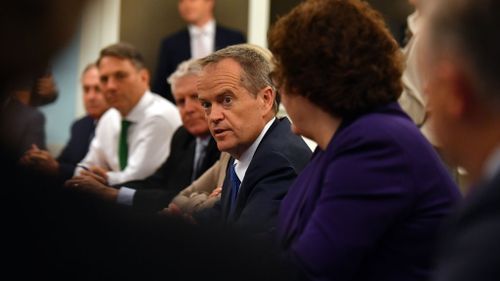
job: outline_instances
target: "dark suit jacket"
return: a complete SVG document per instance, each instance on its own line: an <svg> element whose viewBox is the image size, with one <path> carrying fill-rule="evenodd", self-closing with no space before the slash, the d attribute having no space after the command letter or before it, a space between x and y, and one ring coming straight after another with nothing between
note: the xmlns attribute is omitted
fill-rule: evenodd
<svg viewBox="0 0 500 281"><path fill-rule="evenodd" d="M157 93L171 101L175 102L171 94L170 85L165 81L171 73L172 74L180 63L191 58L190 39L188 28L186 28L170 36L164 38L160 46L156 72L153 79L151 88L153 92ZM246 42L244 35L238 31L216 25L215 36L215 43L214 50L218 50L228 46Z"/></svg>
<svg viewBox="0 0 500 281"><path fill-rule="evenodd" d="M491 181L484 182L478 185L473 191L450 221L440 244L442 246L439 260L437 273L433 280L440 281L463 281L476 280L487 281L500 280L500 245L499 241L500 233L500 171L496 175Z"/></svg>
<svg viewBox="0 0 500 281"><path fill-rule="evenodd" d="M71 134L70 139L57 159L59 163L59 175L62 181L72 177L77 164L84 158L88 151L89 146L95 131L95 120L89 116L86 116L74 122L71 128Z"/></svg>
<svg viewBox="0 0 500 281"><path fill-rule="evenodd" d="M32 144L36 144L41 149L46 149L45 130L45 117L42 112L35 107L25 105L14 98L6 104L1 113L0 130L3 138L1 141L11 149L18 158L22 156L24 152L31 148Z"/></svg>
<svg viewBox="0 0 500 281"><path fill-rule="evenodd" d="M173 135L169 157L155 173L144 180L128 182L118 186L125 186L136 190L133 201L133 207L143 211L158 211L165 207L167 207L169 203L181 190L190 185L193 172L193 166L196 144L196 138L192 135L182 126ZM220 153L216 145L215 141L211 138L208 145L205 157L199 173L202 173L212 166L219 158Z"/></svg>
<svg viewBox="0 0 500 281"><path fill-rule="evenodd" d="M440 225L460 197L458 190L432 147L421 134L418 129L395 102L354 119L344 120L324 152L318 148L315 152L311 161L294 183L280 208L278 231L281 244L289 258L312 280L376 280L393 281L428 280L431 274L435 243Z"/></svg>
<svg viewBox="0 0 500 281"><path fill-rule="evenodd" d="M302 138L292 133L290 127L290 121L286 118L275 120L263 138L254 155L243 179L238 193L236 209L233 217L229 217L231 184L228 176L225 178L220 202L215 204L214 208L201 213L195 217L203 222L221 221L241 229L248 233L268 235L272 233L276 227L277 214L281 201L286 194L289 187L310 159L311 151ZM230 160L229 165L233 164L234 160ZM229 176L229 170L225 173Z"/></svg>

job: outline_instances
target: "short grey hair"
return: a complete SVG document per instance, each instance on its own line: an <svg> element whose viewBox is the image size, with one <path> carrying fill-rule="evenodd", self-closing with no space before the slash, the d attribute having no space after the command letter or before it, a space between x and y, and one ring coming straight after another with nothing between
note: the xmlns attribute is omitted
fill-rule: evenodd
<svg viewBox="0 0 500 281"><path fill-rule="evenodd" d="M499 106L500 104L500 97L499 93L500 85L500 80L498 76L500 72L500 35L497 30L500 25L500 16L497 15L500 10L500 1L496 0L440 0L432 11L429 20L429 38L432 45L431 50L451 52L465 62L468 68L467 70L472 77L475 89L479 93L481 97Z"/></svg>
<svg viewBox="0 0 500 281"><path fill-rule="evenodd" d="M182 62L178 65L176 71L169 76L166 80L170 85L172 93L175 91L175 86L177 83L178 79L182 78L183 77L192 75L197 76L201 70L199 64L198 64L196 59L191 59Z"/></svg>
<svg viewBox="0 0 500 281"><path fill-rule="evenodd" d="M272 78L272 73L275 67L272 54L269 50L253 44L236 44L217 51L203 58L198 61L201 69L209 65L215 64L225 59L232 59L239 63L243 71L241 79L242 86L255 96L262 89L268 86L272 89L275 94L275 99L273 108L276 113L278 111L279 103L279 97L276 86Z"/></svg>

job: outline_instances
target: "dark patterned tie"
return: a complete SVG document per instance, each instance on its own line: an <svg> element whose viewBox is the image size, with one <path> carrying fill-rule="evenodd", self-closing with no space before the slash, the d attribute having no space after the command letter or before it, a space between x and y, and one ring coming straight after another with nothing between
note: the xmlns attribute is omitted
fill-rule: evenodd
<svg viewBox="0 0 500 281"><path fill-rule="evenodd" d="M235 171L235 164L233 163L234 164L230 164L229 171L229 173L231 185L230 202L231 202L230 207L229 218L232 218L234 214L236 208L236 204L238 192L241 184L241 182L237 175Z"/></svg>
<svg viewBox="0 0 500 281"><path fill-rule="evenodd" d="M202 173L202 168L204 160L205 160L206 152L207 145L203 142L199 142L196 147L197 153L196 163L195 163L193 172L192 177L192 181L193 181L199 177Z"/></svg>

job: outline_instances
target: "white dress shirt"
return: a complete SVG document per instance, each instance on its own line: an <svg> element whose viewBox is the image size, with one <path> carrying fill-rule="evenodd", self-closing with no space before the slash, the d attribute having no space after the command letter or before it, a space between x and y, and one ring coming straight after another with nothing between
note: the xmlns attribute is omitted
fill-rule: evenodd
<svg viewBox="0 0 500 281"><path fill-rule="evenodd" d="M402 77L403 91L399 99L399 102L403 110L409 115L416 125L421 126L421 131L424 135L434 146L439 147L438 143L434 136L429 129L426 110L426 98L423 92L423 83L419 66L420 57L421 32L422 26L425 20L421 14L417 11L409 16L408 17L407 21L408 27L412 34L412 36L408 43L403 50L406 60L406 65Z"/></svg>
<svg viewBox="0 0 500 281"><path fill-rule="evenodd" d="M152 174L165 160L169 156L170 143L174 132L182 123L177 109L171 102L147 90L138 103L124 119L132 122L127 132L128 153L127 166L122 172L120 169L118 151L122 115L116 109L111 108L100 119L95 132L95 136L91 143L88 153L80 164L87 167L98 166L111 170L107 173L109 185L115 185L124 182L142 179ZM82 169L77 167L74 175L78 175Z"/></svg>
<svg viewBox="0 0 500 281"><path fill-rule="evenodd" d="M273 123L276 118L272 118L265 126L258 137L246 151L242 153L239 159L235 159L234 163L235 169L236 174L240 180L240 182L243 182L244 177L248 168L259 145L262 139Z"/></svg>
<svg viewBox="0 0 500 281"><path fill-rule="evenodd" d="M201 58L206 56L210 54L214 51L215 33L215 27L216 25L214 20L211 20L201 27L198 27L193 25L189 25L188 27L190 38L191 57L195 59Z"/></svg>

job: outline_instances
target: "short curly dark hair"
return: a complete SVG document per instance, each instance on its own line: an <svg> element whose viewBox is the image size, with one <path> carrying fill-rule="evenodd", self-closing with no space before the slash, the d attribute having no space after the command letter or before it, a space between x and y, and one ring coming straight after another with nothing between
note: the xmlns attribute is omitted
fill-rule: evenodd
<svg viewBox="0 0 500 281"><path fill-rule="evenodd" d="M269 46L275 57L277 65L274 77L280 85L284 87L286 94L297 94L305 97L334 117L347 117L364 113L374 108L397 100L402 90L401 79L403 60L401 52L397 44L386 27L381 15L364 2L356 0L308 0L295 7L291 12L279 19L269 32Z"/></svg>

